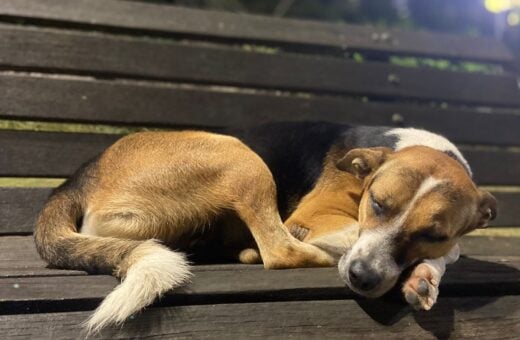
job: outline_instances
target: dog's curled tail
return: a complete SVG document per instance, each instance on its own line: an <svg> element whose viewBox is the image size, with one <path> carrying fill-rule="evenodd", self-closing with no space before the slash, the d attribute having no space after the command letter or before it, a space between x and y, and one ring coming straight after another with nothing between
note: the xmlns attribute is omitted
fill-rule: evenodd
<svg viewBox="0 0 520 340"><path fill-rule="evenodd" d="M62 268L86 270L90 273L99 273L110 274L120 277L122 281L104 300L84 325L87 333L97 332L106 326L123 322L130 316L150 304L157 298L169 290L185 283L190 277L189 265L183 254L172 251L155 240L140 241L84 235L78 233L76 224L83 214L82 194L64 184L53 194L43 209L36 223L35 236L36 247L40 255L53 266Z"/></svg>

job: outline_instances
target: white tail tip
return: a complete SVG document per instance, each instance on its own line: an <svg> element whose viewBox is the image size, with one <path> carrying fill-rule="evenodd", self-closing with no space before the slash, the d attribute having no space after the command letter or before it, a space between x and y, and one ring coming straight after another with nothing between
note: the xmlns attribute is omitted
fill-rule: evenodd
<svg viewBox="0 0 520 340"><path fill-rule="evenodd" d="M122 283L113 290L103 301L93 314L84 324L87 335L98 332L105 327L111 325L120 325L129 317L152 303L164 293L187 282L191 276L188 262L182 253L175 252L154 241L147 241L135 249L131 255L137 257L134 263L130 266Z"/></svg>

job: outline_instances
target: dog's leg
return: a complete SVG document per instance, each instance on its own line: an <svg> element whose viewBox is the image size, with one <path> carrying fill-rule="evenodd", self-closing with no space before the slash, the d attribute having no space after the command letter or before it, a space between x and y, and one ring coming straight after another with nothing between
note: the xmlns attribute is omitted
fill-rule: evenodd
<svg viewBox="0 0 520 340"><path fill-rule="evenodd" d="M407 302L417 310L430 310L436 302L439 292L439 286L441 279L445 272L446 264L450 264L454 262L458 259L460 252L459 246L455 245L446 256L440 258L429 260L425 260L415 267L410 276L404 284L402 290Z"/></svg>
<svg viewBox="0 0 520 340"><path fill-rule="evenodd" d="M265 268L272 269L322 266L332 266L335 260L325 252L315 246L301 242L292 236L283 224L276 208L275 199L274 195L270 199L241 204L237 208L237 212L244 221L250 230L258 246ZM257 207L256 211L250 208L251 205Z"/></svg>
<svg viewBox="0 0 520 340"><path fill-rule="evenodd" d="M234 209L251 232L255 240L265 267L270 269L324 266L330 266L334 265L334 259L325 252L317 247L302 242L293 237L281 221L276 202L276 187L270 171L260 158L243 156L241 166L234 169L237 173L231 172L227 173L231 178L228 187L233 189L235 197Z"/></svg>

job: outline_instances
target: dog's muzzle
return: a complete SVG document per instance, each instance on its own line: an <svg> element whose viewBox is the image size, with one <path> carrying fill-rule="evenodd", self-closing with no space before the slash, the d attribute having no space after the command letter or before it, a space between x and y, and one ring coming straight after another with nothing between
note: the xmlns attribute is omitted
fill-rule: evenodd
<svg viewBox="0 0 520 340"><path fill-rule="evenodd" d="M382 281L383 277L377 272L371 268L367 262L359 259L358 259L351 262L347 275L348 275L348 282L354 287L358 290L363 291L370 291L377 287Z"/></svg>
<svg viewBox="0 0 520 340"><path fill-rule="evenodd" d="M350 289L359 294L371 298L380 297L391 289L397 281L402 270L396 263L391 255L391 251L380 246L374 246L368 242L364 242L360 239L362 242L355 243L354 247L342 256L338 263L338 268L340 276Z"/></svg>

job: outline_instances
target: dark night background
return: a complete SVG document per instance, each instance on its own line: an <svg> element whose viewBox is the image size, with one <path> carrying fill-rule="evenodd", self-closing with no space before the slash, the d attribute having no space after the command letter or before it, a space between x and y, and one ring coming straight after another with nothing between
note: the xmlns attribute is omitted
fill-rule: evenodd
<svg viewBox="0 0 520 340"><path fill-rule="evenodd" d="M257 14L338 22L339 21L356 24L367 24L390 27L396 27L462 34L494 37L505 42L516 54L520 56L520 1L515 0L365 0L153 0L159 2L166 2L183 6ZM498 11L504 3L508 8Z"/></svg>

